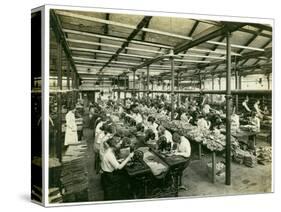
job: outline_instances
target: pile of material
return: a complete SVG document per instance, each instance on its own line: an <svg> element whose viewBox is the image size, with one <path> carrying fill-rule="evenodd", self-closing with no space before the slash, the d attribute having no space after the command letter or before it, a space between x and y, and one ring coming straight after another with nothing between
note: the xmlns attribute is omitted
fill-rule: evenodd
<svg viewBox="0 0 281 212"><path fill-rule="evenodd" d="M70 145L62 159L62 168L61 181L63 188L64 186L65 191L63 194L64 201L71 201L75 195L76 194L88 189L88 174L86 164L86 154L87 146L82 144L77 144L79 145Z"/></svg>
<svg viewBox="0 0 281 212"><path fill-rule="evenodd" d="M147 151L142 152L144 153L144 157L143 159L144 161L148 166L151 170L154 176L158 176L167 172L168 171L168 167L166 165L161 159L151 152L147 150Z"/></svg>
<svg viewBox="0 0 281 212"><path fill-rule="evenodd" d="M34 156L32 160L32 164L39 167L42 167L42 158L37 156Z"/></svg>
<svg viewBox="0 0 281 212"><path fill-rule="evenodd" d="M233 159L236 163L243 164L244 162L244 157L250 154L248 153L250 152L240 149L241 148L237 148L237 150L236 148L234 152L233 150Z"/></svg>
<svg viewBox="0 0 281 212"><path fill-rule="evenodd" d="M216 176L221 177L219 176L224 176L225 174L225 164L221 162L217 162L215 166L215 172ZM207 170L208 176L211 180L212 176L212 162L208 162L210 163L207 163Z"/></svg>
<svg viewBox="0 0 281 212"><path fill-rule="evenodd" d="M36 185L32 185L31 195L31 199L39 202L42 202L42 188Z"/></svg>
<svg viewBox="0 0 281 212"><path fill-rule="evenodd" d="M257 164L257 157L254 155L250 154L250 155L244 157L244 163L247 167L251 167L252 168L256 166Z"/></svg>
<svg viewBox="0 0 281 212"><path fill-rule="evenodd" d="M256 132L260 130L256 127L257 126L252 125L241 125L240 128L242 130L252 132Z"/></svg>
<svg viewBox="0 0 281 212"><path fill-rule="evenodd" d="M58 158L49 158L49 168L52 168L61 166L61 163L60 163Z"/></svg>
<svg viewBox="0 0 281 212"><path fill-rule="evenodd" d="M48 194L49 199L49 203L62 203L63 201L63 200L62 196L58 187L53 187L55 188L49 188L49 196Z"/></svg>
<svg viewBox="0 0 281 212"><path fill-rule="evenodd" d="M257 156L257 160L259 164L265 165L267 163L271 163L272 159L272 148L268 146L266 147L260 147L256 150Z"/></svg>
<svg viewBox="0 0 281 212"><path fill-rule="evenodd" d="M170 121L170 117L166 115L160 113L156 113L155 116L155 117L158 123L159 121L160 125L162 123L166 123Z"/></svg>
<svg viewBox="0 0 281 212"><path fill-rule="evenodd" d="M239 148L236 148L234 152L233 150L233 160L238 163L241 164L243 164L247 166L247 167L251 167L252 168L256 166L257 164L257 157L250 152L246 150L243 150Z"/></svg>

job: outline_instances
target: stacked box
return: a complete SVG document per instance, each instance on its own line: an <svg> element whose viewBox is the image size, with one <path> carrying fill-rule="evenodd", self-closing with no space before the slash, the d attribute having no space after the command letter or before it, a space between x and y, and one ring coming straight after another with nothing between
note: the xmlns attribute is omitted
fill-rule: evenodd
<svg viewBox="0 0 281 212"><path fill-rule="evenodd" d="M62 170L61 179L62 187L64 188L63 197L64 201L69 202L76 194L88 189L88 174L86 164L86 156L87 146L82 144L78 144L80 145L70 145L65 153L65 154L62 159Z"/></svg>

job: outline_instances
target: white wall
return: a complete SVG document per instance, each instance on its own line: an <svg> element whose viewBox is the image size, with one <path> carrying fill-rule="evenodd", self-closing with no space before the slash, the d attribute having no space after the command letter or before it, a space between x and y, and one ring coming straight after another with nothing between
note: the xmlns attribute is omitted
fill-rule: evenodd
<svg viewBox="0 0 281 212"><path fill-rule="evenodd" d="M242 85L241 89L245 90L249 90L253 89L258 90L263 90L268 89L268 83L267 76L263 75L249 75L241 78L241 85ZM210 79L206 79L202 84L202 88L206 89L207 90L212 90L212 80ZM226 78L221 78L221 90L227 89L226 88ZM216 78L214 80L214 90L219 90L219 80L220 79ZM231 79L231 89L235 89L235 80L234 75ZM269 84L271 90L272 79L270 74L270 82ZM261 82L259 81L261 78Z"/></svg>

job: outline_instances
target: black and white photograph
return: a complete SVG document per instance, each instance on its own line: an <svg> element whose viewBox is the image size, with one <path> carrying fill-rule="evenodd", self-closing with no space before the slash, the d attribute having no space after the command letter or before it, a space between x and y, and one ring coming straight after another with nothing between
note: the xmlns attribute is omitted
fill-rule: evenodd
<svg viewBox="0 0 281 212"><path fill-rule="evenodd" d="M33 58L46 58L34 64L32 72L32 127L36 132L32 134L32 138L43 137L40 130L45 126L45 156L41 152L42 146L33 145L31 169L37 173L42 173L42 167L49 165L45 170L46 189L42 183L42 175L32 177L32 201L42 202L45 194L49 206L77 203L99 203L173 199L269 193L273 192L273 156L272 120L274 116L272 92L273 88L273 76L272 55L274 22L270 19L266 19L157 12L90 8L50 7L32 13L32 35L36 36L45 35L34 44ZM39 47L43 41L46 50L43 56L37 53L41 51ZM45 15L49 24L41 26ZM42 67L47 70L41 72Z"/></svg>

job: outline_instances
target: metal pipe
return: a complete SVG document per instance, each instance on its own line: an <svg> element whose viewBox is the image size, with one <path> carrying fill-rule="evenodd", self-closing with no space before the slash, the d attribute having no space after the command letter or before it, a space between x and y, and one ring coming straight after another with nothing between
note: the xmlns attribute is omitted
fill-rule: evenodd
<svg viewBox="0 0 281 212"><path fill-rule="evenodd" d="M62 106L62 96L61 92L58 92L57 95L57 116L58 114L57 121L57 135L56 150L56 154L60 162L62 159L62 144L63 146L62 139L62 134L61 130L62 122L62 112L61 114ZM62 48L61 41L58 41L57 50L57 59L56 63L57 67L57 76L58 74L57 81L57 85L59 90L62 90Z"/></svg>
<svg viewBox="0 0 281 212"><path fill-rule="evenodd" d="M174 93L187 94L226 94L226 90L181 90L179 91L175 90ZM270 94L273 92L270 90L232 90L231 93L234 94ZM158 91L152 91L155 93L165 93L170 94L171 92L171 90L160 90ZM136 92L147 92L147 90L136 90ZM133 90L132 89L128 89L127 92L133 92ZM119 91L124 92L124 89L120 89ZM116 89L117 91L119 90L117 89Z"/></svg>
<svg viewBox="0 0 281 212"><path fill-rule="evenodd" d="M212 90L214 90L214 74L212 74ZM211 99L211 103L213 104L214 99L212 94Z"/></svg>
<svg viewBox="0 0 281 212"><path fill-rule="evenodd" d="M174 118L174 60L173 55L174 53L172 49L170 52L170 53L172 56L170 57L171 67L171 120L175 119Z"/></svg>
<svg viewBox="0 0 281 212"><path fill-rule="evenodd" d="M226 68L227 66L226 79L226 146L225 153L226 169L226 173L225 184L227 185L231 185L231 43L230 38L231 40L231 34L228 32L226 32L226 38L227 44L226 49L227 53Z"/></svg>

